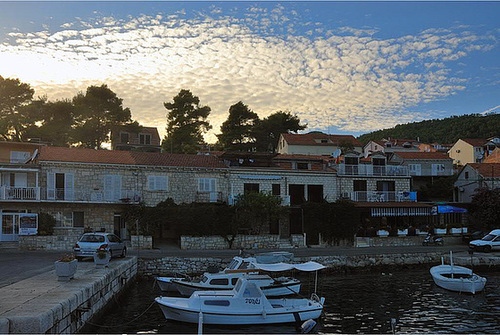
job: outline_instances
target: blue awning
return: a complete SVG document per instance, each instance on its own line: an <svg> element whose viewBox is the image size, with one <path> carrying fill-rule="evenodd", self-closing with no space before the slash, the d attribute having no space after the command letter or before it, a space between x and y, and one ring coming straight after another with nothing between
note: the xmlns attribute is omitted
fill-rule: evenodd
<svg viewBox="0 0 500 335"><path fill-rule="evenodd" d="M439 206L434 206L432 210L433 214L456 213L466 213L468 212L466 209L452 206L448 205L437 205Z"/></svg>

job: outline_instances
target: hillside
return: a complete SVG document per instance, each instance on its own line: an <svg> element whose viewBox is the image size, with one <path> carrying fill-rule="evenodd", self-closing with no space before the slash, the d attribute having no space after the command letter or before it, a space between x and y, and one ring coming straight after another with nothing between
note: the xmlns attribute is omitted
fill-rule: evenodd
<svg viewBox="0 0 500 335"><path fill-rule="evenodd" d="M394 138L416 139L419 138L421 142L429 143L434 142L443 143L453 143L460 138L487 138L500 135L500 114L481 115L479 114L469 114L471 115L455 116L443 119L435 119L398 125L392 128L385 129L361 135L358 139L364 144L371 140L378 140L389 137Z"/></svg>

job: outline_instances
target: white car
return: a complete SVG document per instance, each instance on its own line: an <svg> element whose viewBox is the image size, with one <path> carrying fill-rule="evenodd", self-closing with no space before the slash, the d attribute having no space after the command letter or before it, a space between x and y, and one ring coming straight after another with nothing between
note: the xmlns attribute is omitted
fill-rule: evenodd
<svg viewBox="0 0 500 335"><path fill-rule="evenodd" d="M469 243L469 247L471 250L489 252L493 250L500 250L500 229L495 229L481 239L472 241Z"/></svg>
<svg viewBox="0 0 500 335"><path fill-rule="evenodd" d="M87 233L82 235L74 247L74 254L76 259L81 260L86 257L93 257L97 250L104 250L109 252L111 257L117 257L115 256L126 257L126 247L122 240L117 236L113 234L107 233Z"/></svg>

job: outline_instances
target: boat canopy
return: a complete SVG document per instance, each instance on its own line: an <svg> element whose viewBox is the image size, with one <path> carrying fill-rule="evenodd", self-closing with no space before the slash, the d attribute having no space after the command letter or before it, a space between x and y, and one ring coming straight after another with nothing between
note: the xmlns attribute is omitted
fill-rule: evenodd
<svg viewBox="0 0 500 335"><path fill-rule="evenodd" d="M326 268L326 267L319 263L313 261L309 261L309 262L297 264L282 263L266 264L256 263L252 263L255 268L265 271L276 272L293 270L294 269L307 272L316 271Z"/></svg>

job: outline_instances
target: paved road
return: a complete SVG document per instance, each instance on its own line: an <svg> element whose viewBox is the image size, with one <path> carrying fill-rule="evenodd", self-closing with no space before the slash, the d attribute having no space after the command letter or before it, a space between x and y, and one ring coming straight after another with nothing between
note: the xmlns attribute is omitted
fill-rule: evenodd
<svg viewBox="0 0 500 335"><path fill-rule="evenodd" d="M64 253L60 251L22 251L15 249L0 249L0 288L18 281L29 278L47 271L53 270L55 261L59 259ZM465 253L467 249L466 245L447 245L439 247L429 246L425 247L421 246L391 247L371 247L365 248L343 247L317 248L285 249L288 251L293 252L296 257L310 256L335 255L370 255L385 254L408 253L423 253L439 251L446 253L451 250L458 253ZM163 245L160 249L148 250L129 250L129 255L148 259L172 256L179 257L219 257L230 258L239 254L239 250L181 250L175 246ZM279 251L259 249L257 250L245 250L250 253L261 252Z"/></svg>

